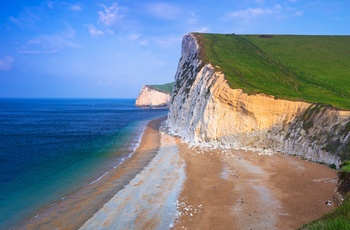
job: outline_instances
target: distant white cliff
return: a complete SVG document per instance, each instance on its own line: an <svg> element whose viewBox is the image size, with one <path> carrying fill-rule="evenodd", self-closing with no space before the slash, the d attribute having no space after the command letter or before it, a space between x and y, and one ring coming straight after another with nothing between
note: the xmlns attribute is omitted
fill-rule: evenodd
<svg viewBox="0 0 350 230"><path fill-rule="evenodd" d="M189 144L211 147L251 149L266 152L276 151L298 155L310 160L322 162L339 166L342 159L350 149L350 112L335 110L330 107L302 102L276 99L272 96L261 94L249 95L241 89L233 89L228 85L223 73L217 72L211 64L202 63L199 53L200 48L194 34L189 34L183 37L182 54L175 77L175 83L171 100L167 123L172 133L179 136Z"/></svg>
<svg viewBox="0 0 350 230"><path fill-rule="evenodd" d="M172 95L168 92L161 91L150 86L144 85L146 86L143 86L139 95L136 101L135 105L138 106L167 106L169 103L171 96Z"/></svg>

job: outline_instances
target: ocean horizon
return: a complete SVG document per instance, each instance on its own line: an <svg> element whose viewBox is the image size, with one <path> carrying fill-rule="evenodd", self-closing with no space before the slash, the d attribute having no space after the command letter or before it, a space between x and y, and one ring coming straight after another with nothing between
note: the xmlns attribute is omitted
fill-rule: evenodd
<svg viewBox="0 0 350 230"><path fill-rule="evenodd" d="M168 108L139 108L134 105L136 99L82 99L66 98L62 99L52 98L47 99L37 98L2 98L0 102L0 128L1 132L0 147L0 214L0 229L6 229L15 226L23 220L33 218L43 212L46 208L55 204L77 189L94 183L108 173L109 168L117 167L134 152L140 141L144 129L148 121L167 115Z"/></svg>

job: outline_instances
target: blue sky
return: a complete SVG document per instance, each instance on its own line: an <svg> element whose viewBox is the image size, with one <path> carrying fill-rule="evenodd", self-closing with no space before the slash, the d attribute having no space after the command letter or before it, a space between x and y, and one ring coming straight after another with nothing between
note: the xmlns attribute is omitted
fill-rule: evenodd
<svg viewBox="0 0 350 230"><path fill-rule="evenodd" d="M350 0L316 0L312 1L292 0L277 1L273 0L227 0L211 1L207 0L141 1L131 0L109 1L100 0L74 1L65 1L7 0L0 7L0 97L6 97L101 98L136 98L143 84L161 84L173 81L180 55L182 36L189 32L259 34L263 33L278 34L295 34L350 35Z"/></svg>

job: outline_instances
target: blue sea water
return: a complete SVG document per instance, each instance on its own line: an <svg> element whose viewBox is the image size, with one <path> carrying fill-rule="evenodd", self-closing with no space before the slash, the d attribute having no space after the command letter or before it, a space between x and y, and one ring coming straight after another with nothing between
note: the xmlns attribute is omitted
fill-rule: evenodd
<svg viewBox="0 0 350 230"><path fill-rule="evenodd" d="M143 129L149 120L167 115L167 109L149 109L134 107L135 99L0 99L0 229L5 229L15 225L24 218L28 218L43 207L59 199L63 199L66 194L85 184L92 183L104 163L113 161L116 166L135 149ZM118 152L118 150L128 145L129 151Z"/></svg>

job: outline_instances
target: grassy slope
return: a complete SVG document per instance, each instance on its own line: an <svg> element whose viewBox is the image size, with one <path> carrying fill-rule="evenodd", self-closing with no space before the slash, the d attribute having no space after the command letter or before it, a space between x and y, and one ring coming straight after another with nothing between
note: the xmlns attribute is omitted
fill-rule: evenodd
<svg viewBox="0 0 350 230"><path fill-rule="evenodd" d="M271 38L259 38L259 36L244 36L209 34L196 34L202 48L200 55L204 62L213 64L219 70L224 72L229 84L233 88L242 88L248 93L265 93L283 98L295 100L304 100L309 102L329 104L342 109L350 110L350 36L275 36ZM313 222L302 227L301 229L350 229L350 198L332 212ZM349 172L350 166L346 164L341 170Z"/></svg>
<svg viewBox="0 0 350 230"><path fill-rule="evenodd" d="M350 36L275 36L271 39L263 39L256 36L243 36L248 40L268 54L273 56L283 63L288 63L288 65L307 74L308 78L313 80L317 84L334 92L333 101L340 96L349 99L350 85ZM302 227L301 229L350 229L350 201L348 198L342 205L338 207L332 212ZM350 165L348 164L341 168L341 171L350 172ZM334 103L336 106L349 109L347 105ZM315 99L325 103L329 102L323 98L319 97Z"/></svg>
<svg viewBox="0 0 350 230"><path fill-rule="evenodd" d="M302 230L311 230L328 229L332 230L345 229L350 230L350 193L348 192L345 196L345 200L340 206L335 208L333 212L327 214L320 218L309 223L305 225L300 228ZM350 160L343 163L341 168L338 172L338 177L342 182L339 188L342 194L348 190L349 182L350 164Z"/></svg>
<svg viewBox="0 0 350 230"><path fill-rule="evenodd" d="M171 94L173 89L174 83L166 83L168 84L158 85L147 85L147 86L156 90L162 92L166 93Z"/></svg>
<svg viewBox="0 0 350 230"><path fill-rule="evenodd" d="M310 102L328 104L343 109L350 110L350 36L285 36L281 35L270 38L259 38L259 36L247 35L196 34L201 44L201 58L206 62L210 62L220 70L224 72L229 84L233 88L242 88L246 92L251 94L256 93L264 93L291 100L302 100Z"/></svg>
<svg viewBox="0 0 350 230"><path fill-rule="evenodd" d="M328 214L327 214L321 218L310 223L305 225L301 228L299 229L306 230L318 230L322 229L333 230L340 230L338 229L350 230L350 200L346 200L342 205L338 207L332 212Z"/></svg>
<svg viewBox="0 0 350 230"><path fill-rule="evenodd" d="M348 160L349 161L345 161L343 166L342 167L340 171L343 172L345 172L350 173L350 161Z"/></svg>

